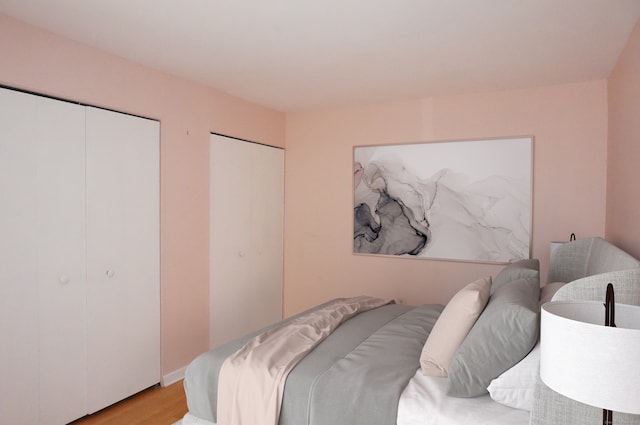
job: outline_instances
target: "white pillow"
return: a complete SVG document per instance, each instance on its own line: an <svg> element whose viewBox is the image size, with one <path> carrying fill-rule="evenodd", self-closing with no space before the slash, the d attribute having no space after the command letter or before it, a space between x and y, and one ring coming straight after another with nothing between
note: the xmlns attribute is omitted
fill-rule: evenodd
<svg viewBox="0 0 640 425"><path fill-rule="evenodd" d="M538 343L528 355L518 363L493 380L487 388L492 399L497 402L506 406L527 411L531 411L533 405L535 385L539 374L540 344Z"/></svg>
<svg viewBox="0 0 640 425"><path fill-rule="evenodd" d="M456 293L440 315L431 332L423 348L420 359L421 368L424 375L447 377L448 368L458 348L474 324L488 302L491 288L491 276L470 283Z"/></svg>

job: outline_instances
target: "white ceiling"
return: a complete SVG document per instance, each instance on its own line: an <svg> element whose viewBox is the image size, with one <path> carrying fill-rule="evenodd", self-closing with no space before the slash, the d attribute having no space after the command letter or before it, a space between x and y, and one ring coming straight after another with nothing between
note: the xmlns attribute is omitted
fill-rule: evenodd
<svg viewBox="0 0 640 425"><path fill-rule="evenodd" d="M218 89L236 96L283 111L484 91L511 89L607 78L640 15L640 0L0 0L0 12L132 60Z"/></svg>

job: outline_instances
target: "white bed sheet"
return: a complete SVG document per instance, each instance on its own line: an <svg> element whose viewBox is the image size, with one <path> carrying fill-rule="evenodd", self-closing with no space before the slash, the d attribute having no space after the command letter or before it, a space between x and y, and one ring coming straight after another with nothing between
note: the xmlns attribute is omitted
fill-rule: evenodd
<svg viewBox="0 0 640 425"><path fill-rule="evenodd" d="M173 424L176 425L217 425L213 422L207 421L208 420L201 419L188 413L187 413L179 424Z"/></svg>
<svg viewBox="0 0 640 425"><path fill-rule="evenodd" d="M446 378L426 376L419 369L406 387L401 396L399 403L397 425L460 425L464 424L483 425L528 425L530 412L524 410L514 409L495 402L488 395L472 398L455 398L446 396Z"/></svg>
<svg viewBox="0 0 640 425"><path fill-rule="evenodd" d="M446 396L446 378L424 376L419 368L403 392L399 401L397 425L464 425L468 424L479 425L528 425L530 412L524 410L514 409L495 402L488 395L472 398L456 398ZM182 421L182 425L215 425L214 423L200 419L187 413Z"/></svg>

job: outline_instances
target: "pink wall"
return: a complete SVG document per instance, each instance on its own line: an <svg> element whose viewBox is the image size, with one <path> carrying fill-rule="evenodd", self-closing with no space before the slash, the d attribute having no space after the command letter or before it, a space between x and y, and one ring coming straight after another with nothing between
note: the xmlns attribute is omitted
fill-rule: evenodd
<svg viewBox="0 0 640 425"><path fill-rule="evenodd" d="M607 238L636 257L640 258L640 227L638 223L640 216L640 197L638 187L640 177L640 21L638 21L610 77L608 86L609 112L609 129L606 234Z"/></svg>
<svg viewBox="0 0 640 425"><path fill-rule="evenodd" d="M285 124L284 114L249 103L214 90L136 64L21 23L0 14L0 59L0 84L158 119L161 123L161 248L162 368L164 375L184 366L208 347L208 163L209 135L212 131L282 147L284 146Z"/></svg>
<svg viewBox="0 0 640 425"><path fill-rule="evenodd" d="M463 285L484 275L494 274L501 266L482 264L352 255L352 150L354 145L394 143L528 135L535 136L534 159L533 257L541 259L543 276L548 268L549 241L567 240L571 231L581 237L604 236L607 126L607 87L605 81L592 82L505 92L464 95L366 106L287 114L287 126L285 265L285 315L291 314L329 298L364 293L377 296L401 299L410 304L433 302L445 303Z"/></svg>
<svg viewBox="0 0 640 425"><path fill-rule="evenodd" d="M35 29L0 15L0 84L58 96L159 119L161 123L161 215L162 357L164 374L181 368L208 346L208 132L214 131L278 146L286 146L285 269L285 314L290 314L332 297L363 293L402 299L407 303L446 302L458 288L482 275L494 274L501 266L481 264L360 256L352 256L351 162L353 145L530 135L535 135L534 174L533 256L541 259L546 274L549 241L566 239L572 231L580 237L604 235L607 138L607 83L603 81L493 93L465 95L286 114L279 113ZM633 179L617 177L612 168L621 167L639 132L624 111L638 109L638 28L609 83L610 108L621 121L611 127L610 182ZM628 210L624 206L635 199L631 188L619 193L610 187L607 208L612 217ZM633 230L628 216L623 227L608 222L607 231L629 245L638 236L616 236ZM624 177L635 173L624 168Z"/></svg>

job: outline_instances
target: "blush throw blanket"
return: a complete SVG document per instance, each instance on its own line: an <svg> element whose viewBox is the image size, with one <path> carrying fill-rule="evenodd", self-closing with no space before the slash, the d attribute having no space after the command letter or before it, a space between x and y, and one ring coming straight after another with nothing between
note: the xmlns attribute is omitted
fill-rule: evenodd
<svg viewBox="0 0 640 425"><path fill-rule="evenodd" d="M225 360L220 371L217 404L218 408L217 417L218 425L278 425L285 383L288 374L310 351L327 337L343 322L360 313L390 303L381 299L365 296L351 298L336 300L319 309L315 310L260 334L247 342L244 346Z"/></svg>

